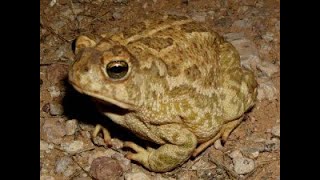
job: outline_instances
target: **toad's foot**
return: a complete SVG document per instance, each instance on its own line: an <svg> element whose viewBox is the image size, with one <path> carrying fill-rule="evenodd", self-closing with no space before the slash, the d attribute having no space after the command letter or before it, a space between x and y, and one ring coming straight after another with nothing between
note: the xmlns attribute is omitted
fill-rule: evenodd
<svg viewBox="0 0 320 180"><path fill-rule="evenodd" d="M238 119L231 121L224 125L218 134L208 141L201 144L195 149L192 155L194 157L196 157L197 156L207 148L210 146L217 140L221 137L222 142L225 143L227 139L231 133L241 122L243 118L243 116Z"/></svg>
<svg viewBox="0 0 320 180"><path fill-rule="evenodd" d="M124 143L124 146L132 149L137 153L131 153L127 154L127 158L138 162L151 171L158 172L166 172L171 170L178 166L184 162L190 157L196 146L197 140L194 134L185 128L180 125L176 124L171 124L165 125L158 126L158 130L159 130L157 135L167 143L162 145L157 149L153 149L151 148L145 149L135 144L136 143L128 142Z"/></svg>
<svg viewBox="0 0 320 180"><path fill-rule="evenodd" d="M109 132L106 128L99 124L97 124L94 130L92 135L94 139L96 136L97 138L97 136L102 129L102 131L104 140L107 145L110 145L111 143L111 137Z"/></svg>

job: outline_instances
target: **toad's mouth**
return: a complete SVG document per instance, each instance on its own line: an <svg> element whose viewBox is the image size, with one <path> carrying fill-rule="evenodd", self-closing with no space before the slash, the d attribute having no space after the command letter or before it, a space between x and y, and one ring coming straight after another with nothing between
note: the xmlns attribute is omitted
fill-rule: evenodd
<svg viewBox="0 0 320 180"><path fill-rule="evenodd" d="M98 110L104 113L110 113L120 115L124 115L133 111L130 109L124 108L115 104L110 103L100 99L92 97L94 98L92 98L93 102L97 105Z"/></svg>
<svg viewBox="0 0 320 180"><path fill-rule="evenodd" d="M90 91L84 90L81 88L80 88L75 84L71 82L72 86L79 92L83 94L87 95L93 98L94 102L96 102L100 109L101 108L106 109L110 109L111 106L113 110L114 109L118 109L115 107L121 108L118 110L123 109L120 111L125 111L123 110L129 111L133 111L135 110L134 106L128 103L125 103L119 100L117 100L113 98L106 97Z"/></svg>

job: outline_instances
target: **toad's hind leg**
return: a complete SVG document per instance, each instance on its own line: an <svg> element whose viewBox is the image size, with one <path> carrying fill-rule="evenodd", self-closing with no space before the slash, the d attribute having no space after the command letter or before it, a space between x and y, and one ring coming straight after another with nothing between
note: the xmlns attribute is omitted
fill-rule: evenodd
<svg viewBox="0 0 320 180"><path fill-rule="evenodd" d="M194 151L192 155L194 157L195 157L205 150L206 148L210 146L217 140L221 137L222 141L225 142L231 133L241 122L243 118L243 116L235 120L231 121L224 125L223 126L217 135L213 138L208 141L205 142L199 145Z"/></svg>
<svg viewBox="0 0 320 180"><path fill-rule="evenodd" d="M184 162L189 158L197 145L197 141L195 135L187 129L178 124L169 124L165 125L161 125L157 127L157 134L160 138L164 140L165 144L161 145L158 149L150 149L152 148L145 149L131 142L127 142L123 145L136 151L136 153L131 153L127 154L127 158L138 162L148 169L152 171L159 172L163 172L170 171Z"/></svg>

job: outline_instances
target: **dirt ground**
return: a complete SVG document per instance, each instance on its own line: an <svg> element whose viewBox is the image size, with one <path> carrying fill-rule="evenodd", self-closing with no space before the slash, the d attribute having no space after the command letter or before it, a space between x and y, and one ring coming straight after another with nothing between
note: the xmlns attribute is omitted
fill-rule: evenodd
<svg viewBox="0 0 320 180"><path fill-rule="evenodd" d="M280 1L274 0L159 0L40 0L40 126L40 175L42 180L65 179L85 180L90 179L172 179L262 179L280 179L280 51ZM81 34L99 33L109 31L120 31L134 20L141 19L153 13L188 15L196 21L202 22L229 40L239 51L243 66L249 66L255 73L259 84L258 95L258 101L252 111L248 112L245 119L238 128L234 130L227 142L223 145L218 141L197 157L188 161L171 172L163 173L149 172L140 165L130 161L124 157L127 151L121 148L124 140L141 141L129 132L106 120L95 109L91 101L87 98L73 90L66 80L69 65L74 61L73 44L74 39ZM100 136L92 140L91 134L97 122L112 128L113 146L107 147Z"/></svg>

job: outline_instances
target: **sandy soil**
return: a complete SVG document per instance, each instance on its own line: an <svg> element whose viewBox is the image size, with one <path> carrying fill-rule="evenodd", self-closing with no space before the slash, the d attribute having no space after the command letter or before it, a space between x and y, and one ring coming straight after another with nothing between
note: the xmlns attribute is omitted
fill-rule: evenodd
<svg viewBox="0 0 320 180"><path fill-rule="evenodd" d="M280 69L280 6L280 1L273 0L182 0L83 0L40 0L41 9L40 14L40 76L41 80L40 87L40 160L41 168L40 173L41 179L133 179L257 179L280 179ZM134 19L140 19L152 13L163 13L187 15L196 20L204 23L233 43L240 53L243 66L249 66L254 70L259 84L259 100L254 108L246 116L245 120L231 135L228 140L223 146L218 141L195 159L191 159L180 167L171 172L165 173L153 173L130 161L124 157L127 151L121 149L123 140L141 141L125 130L104 119L94 108L88 98L81 95L74 91L66 80L69 65L74 61L74 55L72 49L72 43L78 35L120 30ZM97 122L112 128L113 148L105 146L101 137L91 139L91 134Z"/></svg>

